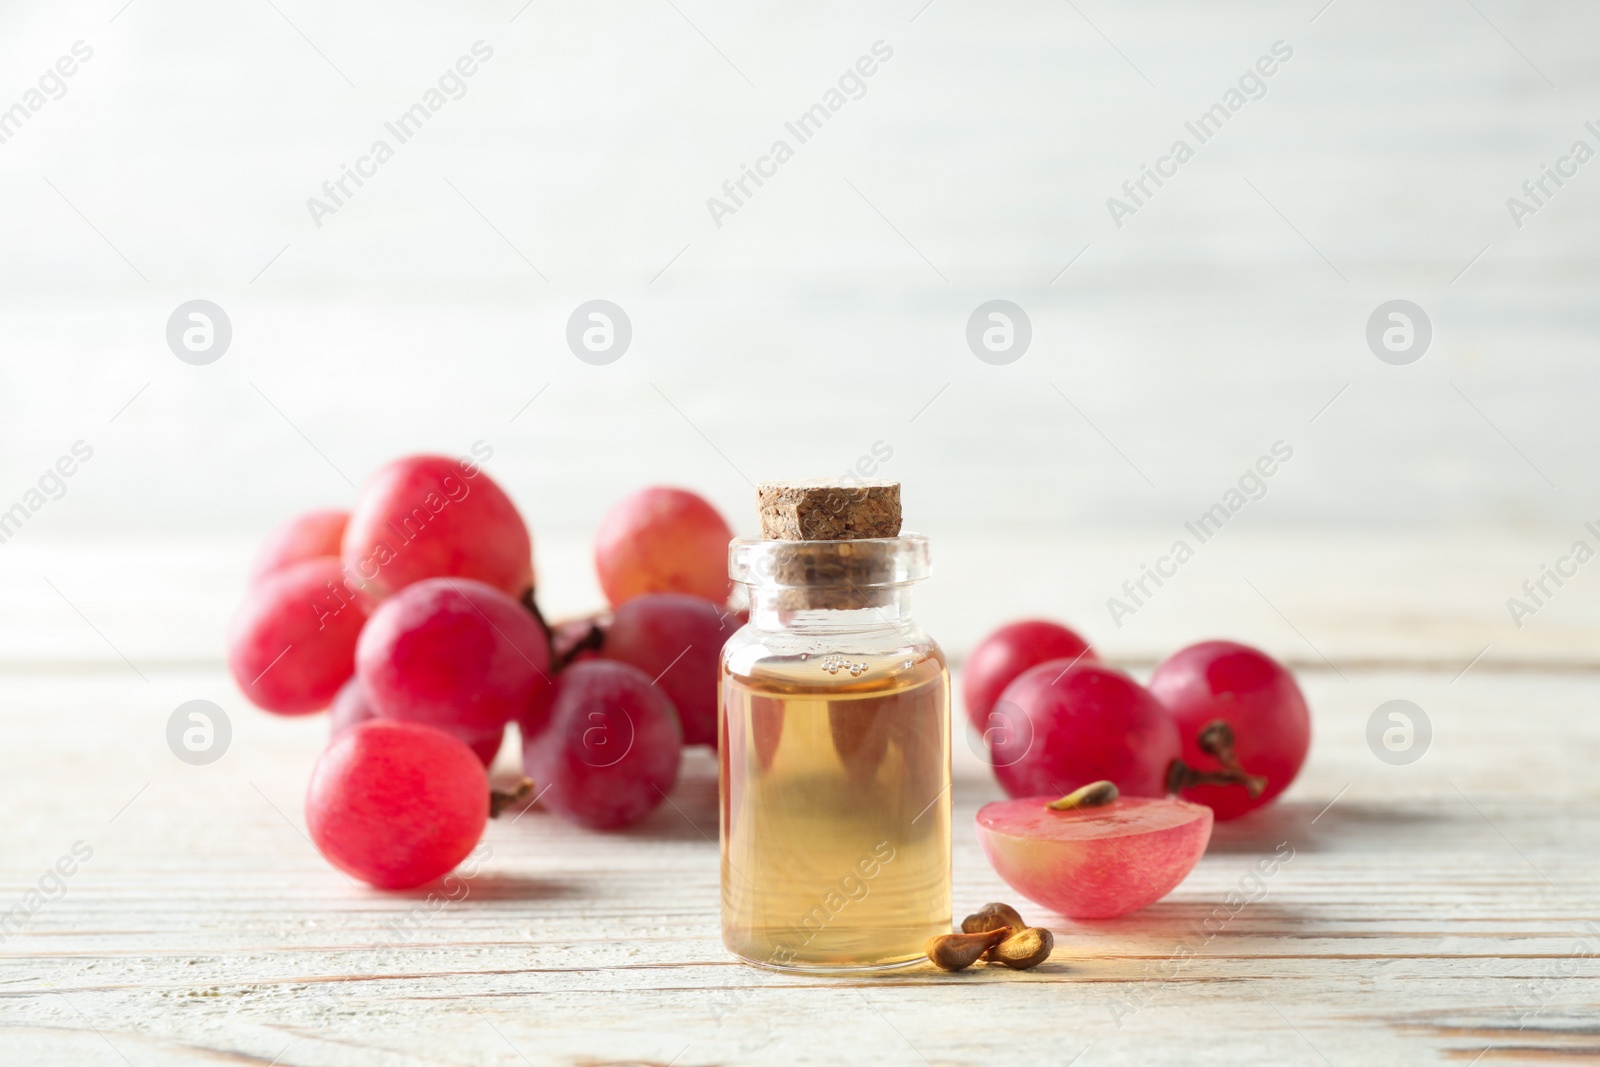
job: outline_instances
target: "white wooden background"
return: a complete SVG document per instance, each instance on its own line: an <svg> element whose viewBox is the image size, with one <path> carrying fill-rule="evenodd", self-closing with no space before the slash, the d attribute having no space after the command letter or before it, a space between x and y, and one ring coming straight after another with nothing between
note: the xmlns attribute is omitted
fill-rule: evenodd
<svg viewBox="0 0 1600 1067"><path fill-rule="evenodd" d="M1600 602L1588 567L1518 629L1505 603L1600 517L1594 493L1597 167L1586 166L1519 230L1504 202L1600 118L1593 5L1467 0L1203 3L810 4L423 2L12 0L0 7L0 111L80 39L95 55L0 151L0 510L81 439L95 454L0 552L0 913L80 839L95 855L0 951L0 1062L40 1064L958 1063L1392 1063L1599 1059L1595 823ZM421 901L352 889L304 842L300 798L326 724L275 720L245 706L222 670L220 640L254 539L291 510L341 502L372 467L407 450L466 451L476 440L533 524L546 609L559 616L598 604L586 541L612 499L650 481L694 485L750 530L751 479L841 473L880 441L937 558L919 613L958 659L987 628L1024 612L1063 616L1139 673L1183 642L1218 634L1255 642L1296 665L1315 707L1317 738L1302 780L1272 811L1223 829L1191 880L1148 912L1092 931L1052 917L1060 955L1040 972L828 981L769 976L730 963L717 943L714 767L697 758L669 807L621 838L580 833L537 811L494 828L471 890L402 943L385 931ZM1296 457L1150 604L1116 628L1104 603L1279 439ZM495 57L344 209L315 228L304 203L480 38ZM748 205L717 229L704 203L880 39L895 57ZM1120 230L1104 203L1281 38L1295 58ZM956 908L1006 896L975 849L970 814L998 790L958 743ZM568 313L594 296L617 301L634 321L633 348L606 368L578 362L561 339ZM194 697L222 704L236 731L228 755L208 768L179 764L162 737L171 709ZM1148 978L1280 840L1296 857L1173 978ZM1002 296L1031 315L1034 347L1012 366L979 363L962 336L973 307ZM1367 315L1393 297L1424 306L1436 339L1416 365L1382 365L1363 340ZM166 317L194 297L225 307L233 347L210 367L181 364L164 346ZM1372 709L1400 697L1428 709L1436 736L1417 764L1385 766L1364 741Z"/></svg>

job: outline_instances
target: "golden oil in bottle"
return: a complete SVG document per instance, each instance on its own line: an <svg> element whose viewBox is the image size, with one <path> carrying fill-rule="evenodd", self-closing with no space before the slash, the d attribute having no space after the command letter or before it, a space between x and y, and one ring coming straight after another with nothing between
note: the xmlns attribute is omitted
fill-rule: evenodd
<svg viewBox="0 0 1600 1067"><path fill-rule="evenodd" d="M818 664L764 665L748 678L724 674L725 723L721 746L724 768L723 929L726 945L744 959L775 966L842 968L886 966L921 958L925 939L950 930L950 848L948 679L942 657L936 650L919 658L872 664L846 684L817 686L806 677Z"/></svg>
<svg viewBox="0 0 1600 1067"><path fill-rule="evenodd" d="M927 574L927 540L911 535L867 541L804 542L805 567L785 566L785 541L735 541L732 573L751 589L751 621L724 648L721 675L720 738L723 939L729 950L748 962L783 969L845 972L905 965L922 959L926 939L950 932L950 759L949 678L942 652L909 618L909 583ZM815 562L835 544L849 545L844 586L829 583L841 575Z"/></svg>

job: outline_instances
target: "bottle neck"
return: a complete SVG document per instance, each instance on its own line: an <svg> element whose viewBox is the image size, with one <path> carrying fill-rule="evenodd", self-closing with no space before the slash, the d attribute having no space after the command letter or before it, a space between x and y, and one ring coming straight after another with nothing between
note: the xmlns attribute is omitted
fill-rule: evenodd
<svg viewBox="0 0 1600 1067"><path fill-rule="evenodd" d="M861 590L848 590L846 596L808 599L807 594L817 591L780 586L748 586L750 601L750 625L762 631L820 634L886 631L908 631L915 628L910 609L911 585L906 583ZM842 602L863 603L860 607L822 607L815 604L837 604Z"/></svg>

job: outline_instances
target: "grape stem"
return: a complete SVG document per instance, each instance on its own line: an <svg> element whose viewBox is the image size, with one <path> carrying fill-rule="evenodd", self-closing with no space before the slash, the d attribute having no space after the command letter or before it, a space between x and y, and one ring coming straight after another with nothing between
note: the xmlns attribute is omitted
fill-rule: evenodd
<svg viewBox="0 0 1600 1067"><path fill-rule="evenodd" d="M590 650L598 651L604 646L605 632L598 623L591 623L589 629L581 639L574 643L564 656L557 658L552 654L552 663L555 671L563 670L573 662L582 652Z"/></svg>
<svg viewBox="0 0 1600 1067"><path fill-rule="evenodd" d="M1235 736L1231 727L1226 721L1218 719L1206 724L1197 735L1198 745L1203 752L1212 757L1223 767L1222 771L1202 771L1188 766L1180 759L1173 760L1168 769L1167 789L1170 794L1198 785L1243 785L1251 798L1259 797L1268 784L1266 778L1248 773L1240 764L1234 750Z"/></svg>
<svg viewBox="0 0 1600 1067"><path fill-rule="evenodd" d="M490 818L498 818L501 813L511 806L526 798L534 790L534 781L530 778L524 777L510 790L500 790L491 788L489 796L490 800Z"/></svg>
<svg viewBox="0 0 1600 1067"><path fill-rule="evenodd" d="M535 589L530 586L521 597L520 603L527 608L539 625L545 636L546 643L553 659L552 631L536 602Z"/></svg>

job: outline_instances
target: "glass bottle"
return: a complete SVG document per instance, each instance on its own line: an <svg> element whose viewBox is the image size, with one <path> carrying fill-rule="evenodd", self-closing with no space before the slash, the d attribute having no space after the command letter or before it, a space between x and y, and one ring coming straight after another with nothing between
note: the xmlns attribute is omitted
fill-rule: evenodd
<svg viewBox="0 0 1600 1067"><path fill-rule="evenodd" d="M922 959L926 938L951 932L949 676L943 653L910 616L910 584L929 575L928 541L907 533L895 538L819 541L739 540L730 545L730 575L749 592L750 620L723 648L720 673L719 728L723 939L729 950L750 963L784 970L849 972L907 965Z"/></svg>

